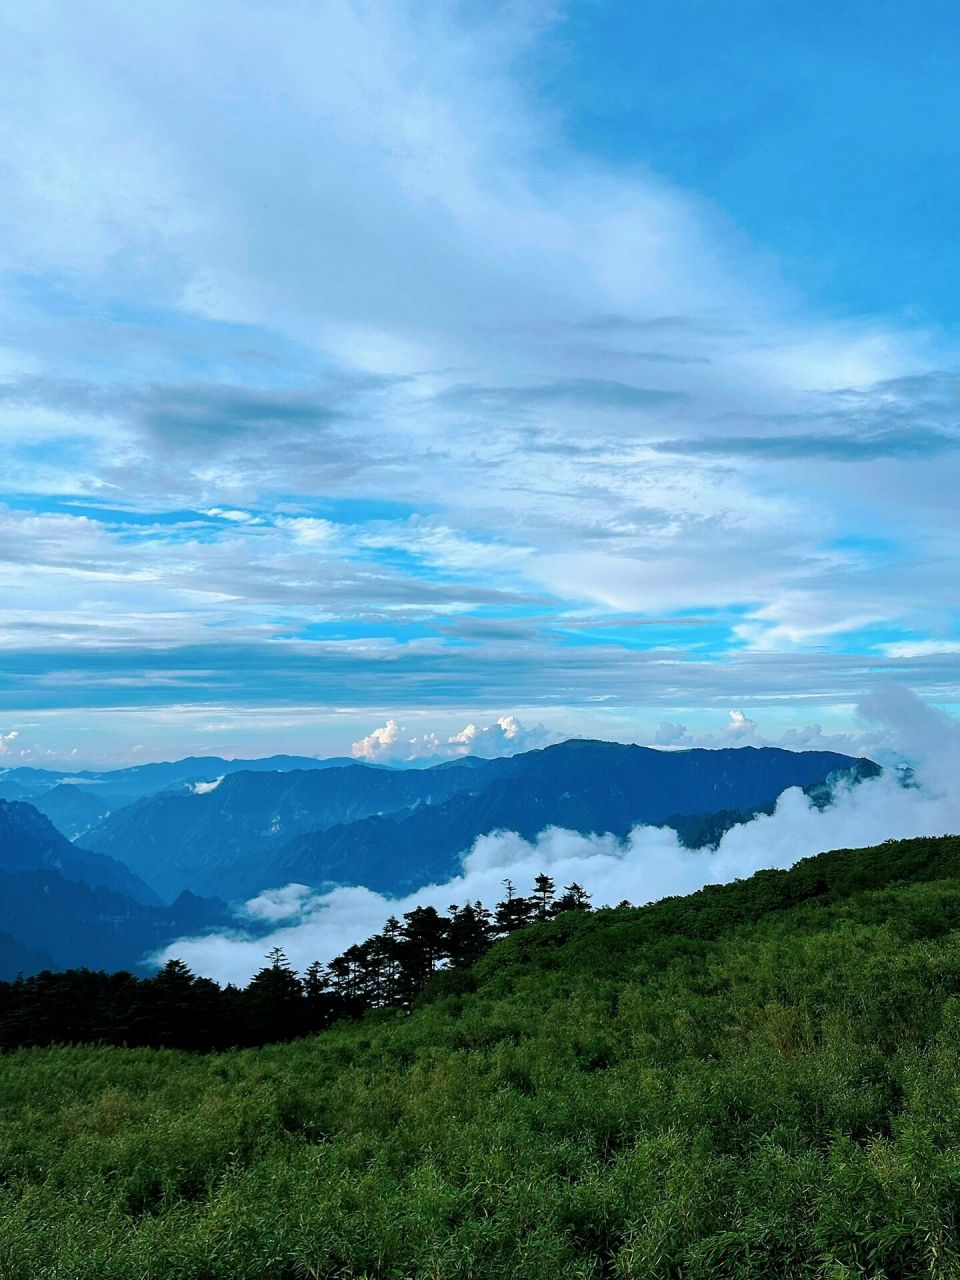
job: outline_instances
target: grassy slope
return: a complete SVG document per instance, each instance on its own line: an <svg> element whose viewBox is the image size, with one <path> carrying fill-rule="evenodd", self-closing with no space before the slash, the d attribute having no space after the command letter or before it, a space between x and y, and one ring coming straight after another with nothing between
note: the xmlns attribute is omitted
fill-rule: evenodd
<svg viewBox="0 0 960 1280"><path fill-rule="evenodd" d="M479 1278L807 1276L960 1276L960 849L959 838L824 855L795 869L645 908L569 917L516 934L409 1017L387 1012L296 1044L202 1058L168 1052L84 1048L22 1051L0 1060L0 1273L4 1280L350 1276Z"/></svg>

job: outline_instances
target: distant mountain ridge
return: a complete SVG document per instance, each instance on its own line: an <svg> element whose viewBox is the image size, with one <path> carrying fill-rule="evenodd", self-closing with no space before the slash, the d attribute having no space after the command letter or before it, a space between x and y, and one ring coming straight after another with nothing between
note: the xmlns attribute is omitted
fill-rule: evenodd
<svg viewBox="0 0 960 1280"><path fill-rule="evenodd" d="M71 840L79 839L113 809L126 804L126 798L121 795L113 795L99 787L77 785L63 782L54 785L51 789L39 792L26 791L22 797L47 817L61 833Z"/></svg>
<svg viewBox="0 0 960 1280"><path fill-rule="evenodd" d="M787 787L818 787L836 775L860 779L880 772L874 762L829 752L794 752L773 748L737 748L672 752L594 740L574 740L495 760L454 762L415 771L375 771L358 764L335 773L235 773L204 793L163 793L110 815L84 837L84 843L125 863L168 900L183 888L236 900L293 880L309 884L352 883L392 893L410 891L432 879L450 876L479 835L509 829L530 840L551 825L587 834L608 832L621 837L638 824L664 824L690 818L709 832L711 814L747 814L774 802Z"/></svg>
<svg viewBox="0 0 960 1280"><path fill-rule="evenodd" d="M33 953L32 967L48 964L54 968L83 967L108 970L135 969L149 955L178 937L228 926L234 919L224 904L185 893L171 905L150 906L115 891L68 879L54 871L32 870L13 873L0 872L0 934L13 938L21 954L14 954L8 962L18 964L18 970L0 974L3 978L15 977L25 964L24 953Z"/></svg>
<svg viewBox="0 0 960 1280"><path fill-rule="evenodd" d="M122 861L98 852L79 847L68 840L55 828L48 818L27 802L0 800L0 871L10 873L29 871L53 871L70 881L81 881L92 887L101 887L122 893L144 904L159 905L159 897Z"/></svg>
<svg viewBox="0 0 960 1280"><path fill-rule="evenodd" d="M26 802L0 800L0 976L7 978L49 967L133 968L149 953L178 936L228 924L232 918L223 903L184 894L168 907L124 864L99 853L79 848L58 833L47 818Z"/></svg>
<svg viewBox="0 0 960 1280"><path fill-rule="evenodd" d="M202 783L238 772L282 772L294 770L324 770L356 765L356 761L348 757L321 759L303 756L275 755L256 759L230 759L214 756L188 757L180 761L151 763L112 770L56 771L24 766L0 770L0 799L26 801L47 815L61 833L71 840L80 839L108 815L138 800L164 791ZM374 770L384 766L368 765Z"/></svg>
<svg viewBox="0 0 960 1280"><path fill-rule="evenodd" d="M229 759L216 756L187 757L179 761L147 763L113 770L48 770L27 766L0 769L0 798L32 800L33 796L43 794L58 786L72 786L92 791L101 787L115 797L122 797L125 803L181 784L207 780L237 772L284 772L296 769L326 769L357 765L351 757L321 758L281 754L253 759Z"/></svg>
<svg viewBox="0 0 960 1280"><path fill-rule="evenodd" d="M228 884L227 897L237 896L229 868L244 859L262 860L265 867L270 865L270 851L302 833L355 822L379 814L439 804L467 788L476 788L508 767L506 760L493 760L476 769L442 766L424 770L381 770L357 763L329 770L277 772L234 772L212 786L161 792L113 812L83 836L85 846L125 862L168 900L187 886L199 893L198 885Z"/></svg>
<svg viewBox="0 0 960 1280"><path fill-rule="evenodd" d="M511 758L515 769L476 792L465 792L442 805L383 816L297 837L276 854L273 884L292 882L360 884L387 893L408 893L431 881L447 879L457 873L460 858L481 835L508 830L530 841L550 826L587 835L611 834L622 839L637 825L664 825L690 829L689 818L709 831L709 817L726 814L749 815L771 805L789 787L815 788L838 776L860 781L881 771L872 761L824 752L795 753L772 748L738 748L667 753L639 746L573 740ZM251 856L235 872L245 892L264 873Z"/></svg>
<svg viewBox="0 0 960 1280"><path fill-rule="evenodd" d="M479 836L506 829L530 841L549 826L624 837L636 824L671 825L689 846L713 843L732 825L771 808L788 786L825 796L835 778L858 780L881 772L872 761L832 753L746 748L671 752L593 740L572 740L539 750L488 760L467 757L416 770L393 770L355 761L279 756L251 762L202 757L99 774L65 775L30 768L0 771L0 803L0 976L61 966L132 967L176 938L231 926L235 919L226 905L294 880L320 888L357 883L388 894L410 893L428 882L449 879ZM78 838L72 844L41 811L41 807Z"/></svg>

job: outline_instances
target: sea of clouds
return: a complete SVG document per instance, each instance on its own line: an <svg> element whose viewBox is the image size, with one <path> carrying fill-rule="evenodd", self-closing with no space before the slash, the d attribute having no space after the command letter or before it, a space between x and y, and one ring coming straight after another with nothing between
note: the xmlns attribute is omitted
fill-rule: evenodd
<svg viewBox="0 0 960 1280"><path fill-rule="evenodd" d="M552 827L530 842L509 831L484 835L463 856L461 873L445 883L424 886L406 898L391 899L363 887L338 887L323 893L295 884L266 889L243 906L235 931L179 940L163 951L161 958L180 957L195 971L223 982L245 983L263 964L266 951L279 945L299 971L315 960L327 961L349 946L380 930L387 918L426 904L445 910L451 903L480 900L491 906L503 896L503 881L508 878L524 893L538 873L545 871L561 886L576 881L588 889L596 906L615 904L625 899L638 904L751 875L761 868L787 868L803 857L833 848L870 846L889 839L960 832L960 721L924 704L905 689L891 686L874 694L861 705L862 713L882 726L885 762L907 761L914 772L906 784L899 770L888 766L880 777L836 788L830 806L820 810L797 787L782 793L774 812L729 830L714 852L683 849L672 829L637 826L623 842L610 835L586 836Z"/></svg>

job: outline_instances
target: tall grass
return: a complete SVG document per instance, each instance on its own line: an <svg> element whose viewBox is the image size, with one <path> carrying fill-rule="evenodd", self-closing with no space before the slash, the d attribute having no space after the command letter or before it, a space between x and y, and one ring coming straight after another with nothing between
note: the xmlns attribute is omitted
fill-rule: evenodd
<svg viewBox="0 0 960 1280"><path fill-rule="evenodd" d="M927 841L876 851L886 884L858 889L858 874L795 905L771 904L768 879L651 909L613 911L536 926L494 947L459 991L438 991L410 1015L386 1011L297 1043L216 1055L90 1047L19 1050L0 1059L0 1275L5 1280L244 1280L255 1277L412 1277L553 1280L561 1276L704 1280L720 1277L956 1277L960 1270L960 885L952 873L960 844Z"/></svg>

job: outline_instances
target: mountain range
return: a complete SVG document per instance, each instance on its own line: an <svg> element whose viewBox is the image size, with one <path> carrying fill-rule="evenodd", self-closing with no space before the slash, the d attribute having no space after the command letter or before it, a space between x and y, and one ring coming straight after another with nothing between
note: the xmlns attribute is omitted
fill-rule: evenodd
<svg viewBox="0 0 960 1280"><path fill-rule="evenodd" d="M26 766L0 769L0 799L28 801L51 819L58 828L72 840L79 837L109 813L143 797L165 790L226 776L236 772L282 772L292 770L326 769L356 765L352 758L340 757L323 760L303 756L275 755L256 759L228 759L216 756L190 757L175 762L159 762L105 771L55 771Z"/></svg>
<svg viewBox="0 0 960 1280"><path fill-rule="evenodd" d="M110 970L136 967L147 952L158 949L173 938L226 925L233 918L224 903L182 892L172 904L165 904L123 863L72 844L37 809L23 801L0 801L0 977L8 978L46 968L85 967Z"/></svg>
<svg viewBox="0 0 960 1280"><path fill-rule="evenodd" d="M697 750L673 753L611 743L574 740L500 761L497 772L473 771L469 785L448 800L307 832L280 845L269 858L263 850L221 869L242 896L256 891L268 866L272 883L361 884L387 894L409 893L429 882L444 881L457 873L460 857L481 835L508 830L530 840L551 826L587 835L608 833L623 839L637 824L669 826L698 843L706 829L714 841L728 828L772 807L780 793L792 786L814 791L840 776L859 780L880 771L872 762L822 752L798 753L768 749ZM206 892L217 876L197 881L196 892Z"/></svg>
<svg viewBox="0 0 960 1280"><path fill-rule="evenodd" d="M420 769L395 770L350 760L281 756L246 762L204 757L98 773L11 769L0 774L0 840L0 935L0 975L52 966L131 967L177 937L222 927L233 919L226 905L293 881L321 888L337 883L361 884L386 894L403 894L456 873L462 855L484 834L509 829L530 840L549 827L622 838L637 824L670 825L691 848L715 843L725 829L771 807L786 788L800 787L815 797L826 796L835 779L857 781L881 771L872 761L826 752L793 752L770 748L668 751L590 740L572 740L535 751L489 760L466 758Z"/></svg>
<svg viewBox="0 0 960 1280"><path fill-rule="evenodd" d="M352 826L373 816L436 807L465 790L476 790L506 771L511 762L500 758L471 768L455 762L423 770L386 770L355 763L347 768L284 772L238 772L206 782L188 784L142 799L109 815L83 836L84 846L123 861L166 899L186 888L204 894L215 884L217 894L231 898L247 896L252 882L256 889L275 884L283 858L277 859L275 852L299 835L341 825Z"/></svg>

